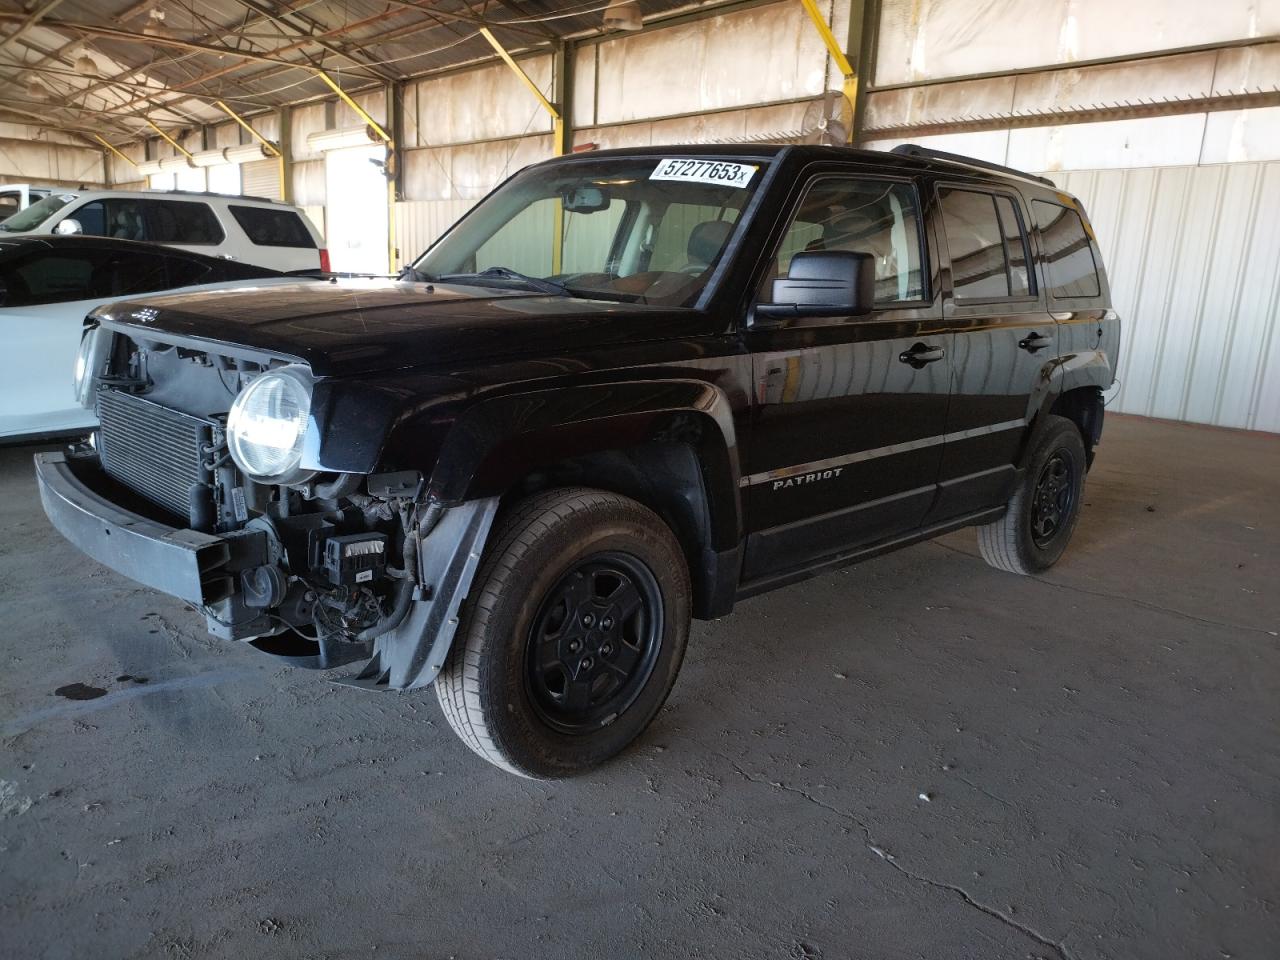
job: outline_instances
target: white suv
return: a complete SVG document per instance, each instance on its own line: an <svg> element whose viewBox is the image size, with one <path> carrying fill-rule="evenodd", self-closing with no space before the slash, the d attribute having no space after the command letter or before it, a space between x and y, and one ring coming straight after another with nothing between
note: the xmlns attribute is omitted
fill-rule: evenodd
<svg viewBox="0 0 1280 960"><path fill-rule="evenodd" d="M286 272L329 272L328 254L319 233L300 209L265 199L220 194L167 191L57 190L0 223L0 236L26 235L79 234L153 242Z"/></svg>

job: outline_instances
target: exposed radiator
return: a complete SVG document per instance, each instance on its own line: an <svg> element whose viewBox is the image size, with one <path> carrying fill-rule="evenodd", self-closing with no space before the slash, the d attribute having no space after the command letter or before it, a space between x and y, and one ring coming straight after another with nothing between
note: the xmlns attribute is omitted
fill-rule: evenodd
<svg viewBox="0 0 1280 960"><path fill-rule="evenodd" d="M208 422L119 391L108 389L99 392L97 407L101 426L98 441L98 450L104 470L115 479L182 518L191 518L193 498L209 497L207 474L202 465L202 447L210 442L211 428Z"/></svg>

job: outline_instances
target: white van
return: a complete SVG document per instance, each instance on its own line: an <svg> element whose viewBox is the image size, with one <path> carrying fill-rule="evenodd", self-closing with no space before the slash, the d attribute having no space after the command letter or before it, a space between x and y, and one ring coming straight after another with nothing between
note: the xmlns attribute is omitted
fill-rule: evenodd
<svg viewBox="0 0 1280 960"><path fill-rule="evenodd" d="M152 242L286 272L329 272L328 254L320 234L299 208L261 198L178 191L56 190L0 223L0 237L24 235L85 235Z"/></svg>
<svg viewBox="0 0 1280 960"><path fill-rule="evenodd" d="M5 219L23 210L47 196L57 188L30 184L0 184L0 222Z"/></svg>

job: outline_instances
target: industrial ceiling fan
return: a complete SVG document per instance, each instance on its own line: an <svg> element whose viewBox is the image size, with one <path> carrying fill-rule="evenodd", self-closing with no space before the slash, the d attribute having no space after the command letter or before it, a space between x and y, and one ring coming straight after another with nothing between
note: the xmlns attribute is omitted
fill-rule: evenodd
<svg viewBox="0 0 1280 960"><path fill-rule="evenodd" d="M848 144L852 123L853 107L848 97L840 90L827 90L822 96L811 101L806 107L803 117L799 139L801 143L839 146Z"/></svg>

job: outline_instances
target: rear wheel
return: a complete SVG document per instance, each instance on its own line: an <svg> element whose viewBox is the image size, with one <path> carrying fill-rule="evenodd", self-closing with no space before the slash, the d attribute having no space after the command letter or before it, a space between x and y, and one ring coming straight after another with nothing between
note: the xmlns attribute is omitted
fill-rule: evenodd
<svg viewBox="0 0 1280 960"><path fill-rule="evenodd" d="M685 560L678 542L660 518L639 503L619 495L586 489L565 489L539 494L519 504L499 519L467 605L454 649L436 684L438 699L451 726L473 751L503 769L532 778L559 778L588 770L622 750L646 728L667 698L683 658L690 618L690 588Z"/></svg>
<svg viewBox="0 0 1280 960"><path fill-rule="evenodd" d="M1067 418L1050 415L1034 445L1022 483L1009 502L1006 512L1000 519L978 527L978 544L984 560L995 568L1018 574L1035 574L1051 567L1064 552L1077 522L1087 461L1085 448L1078 427Z"/></svg>

